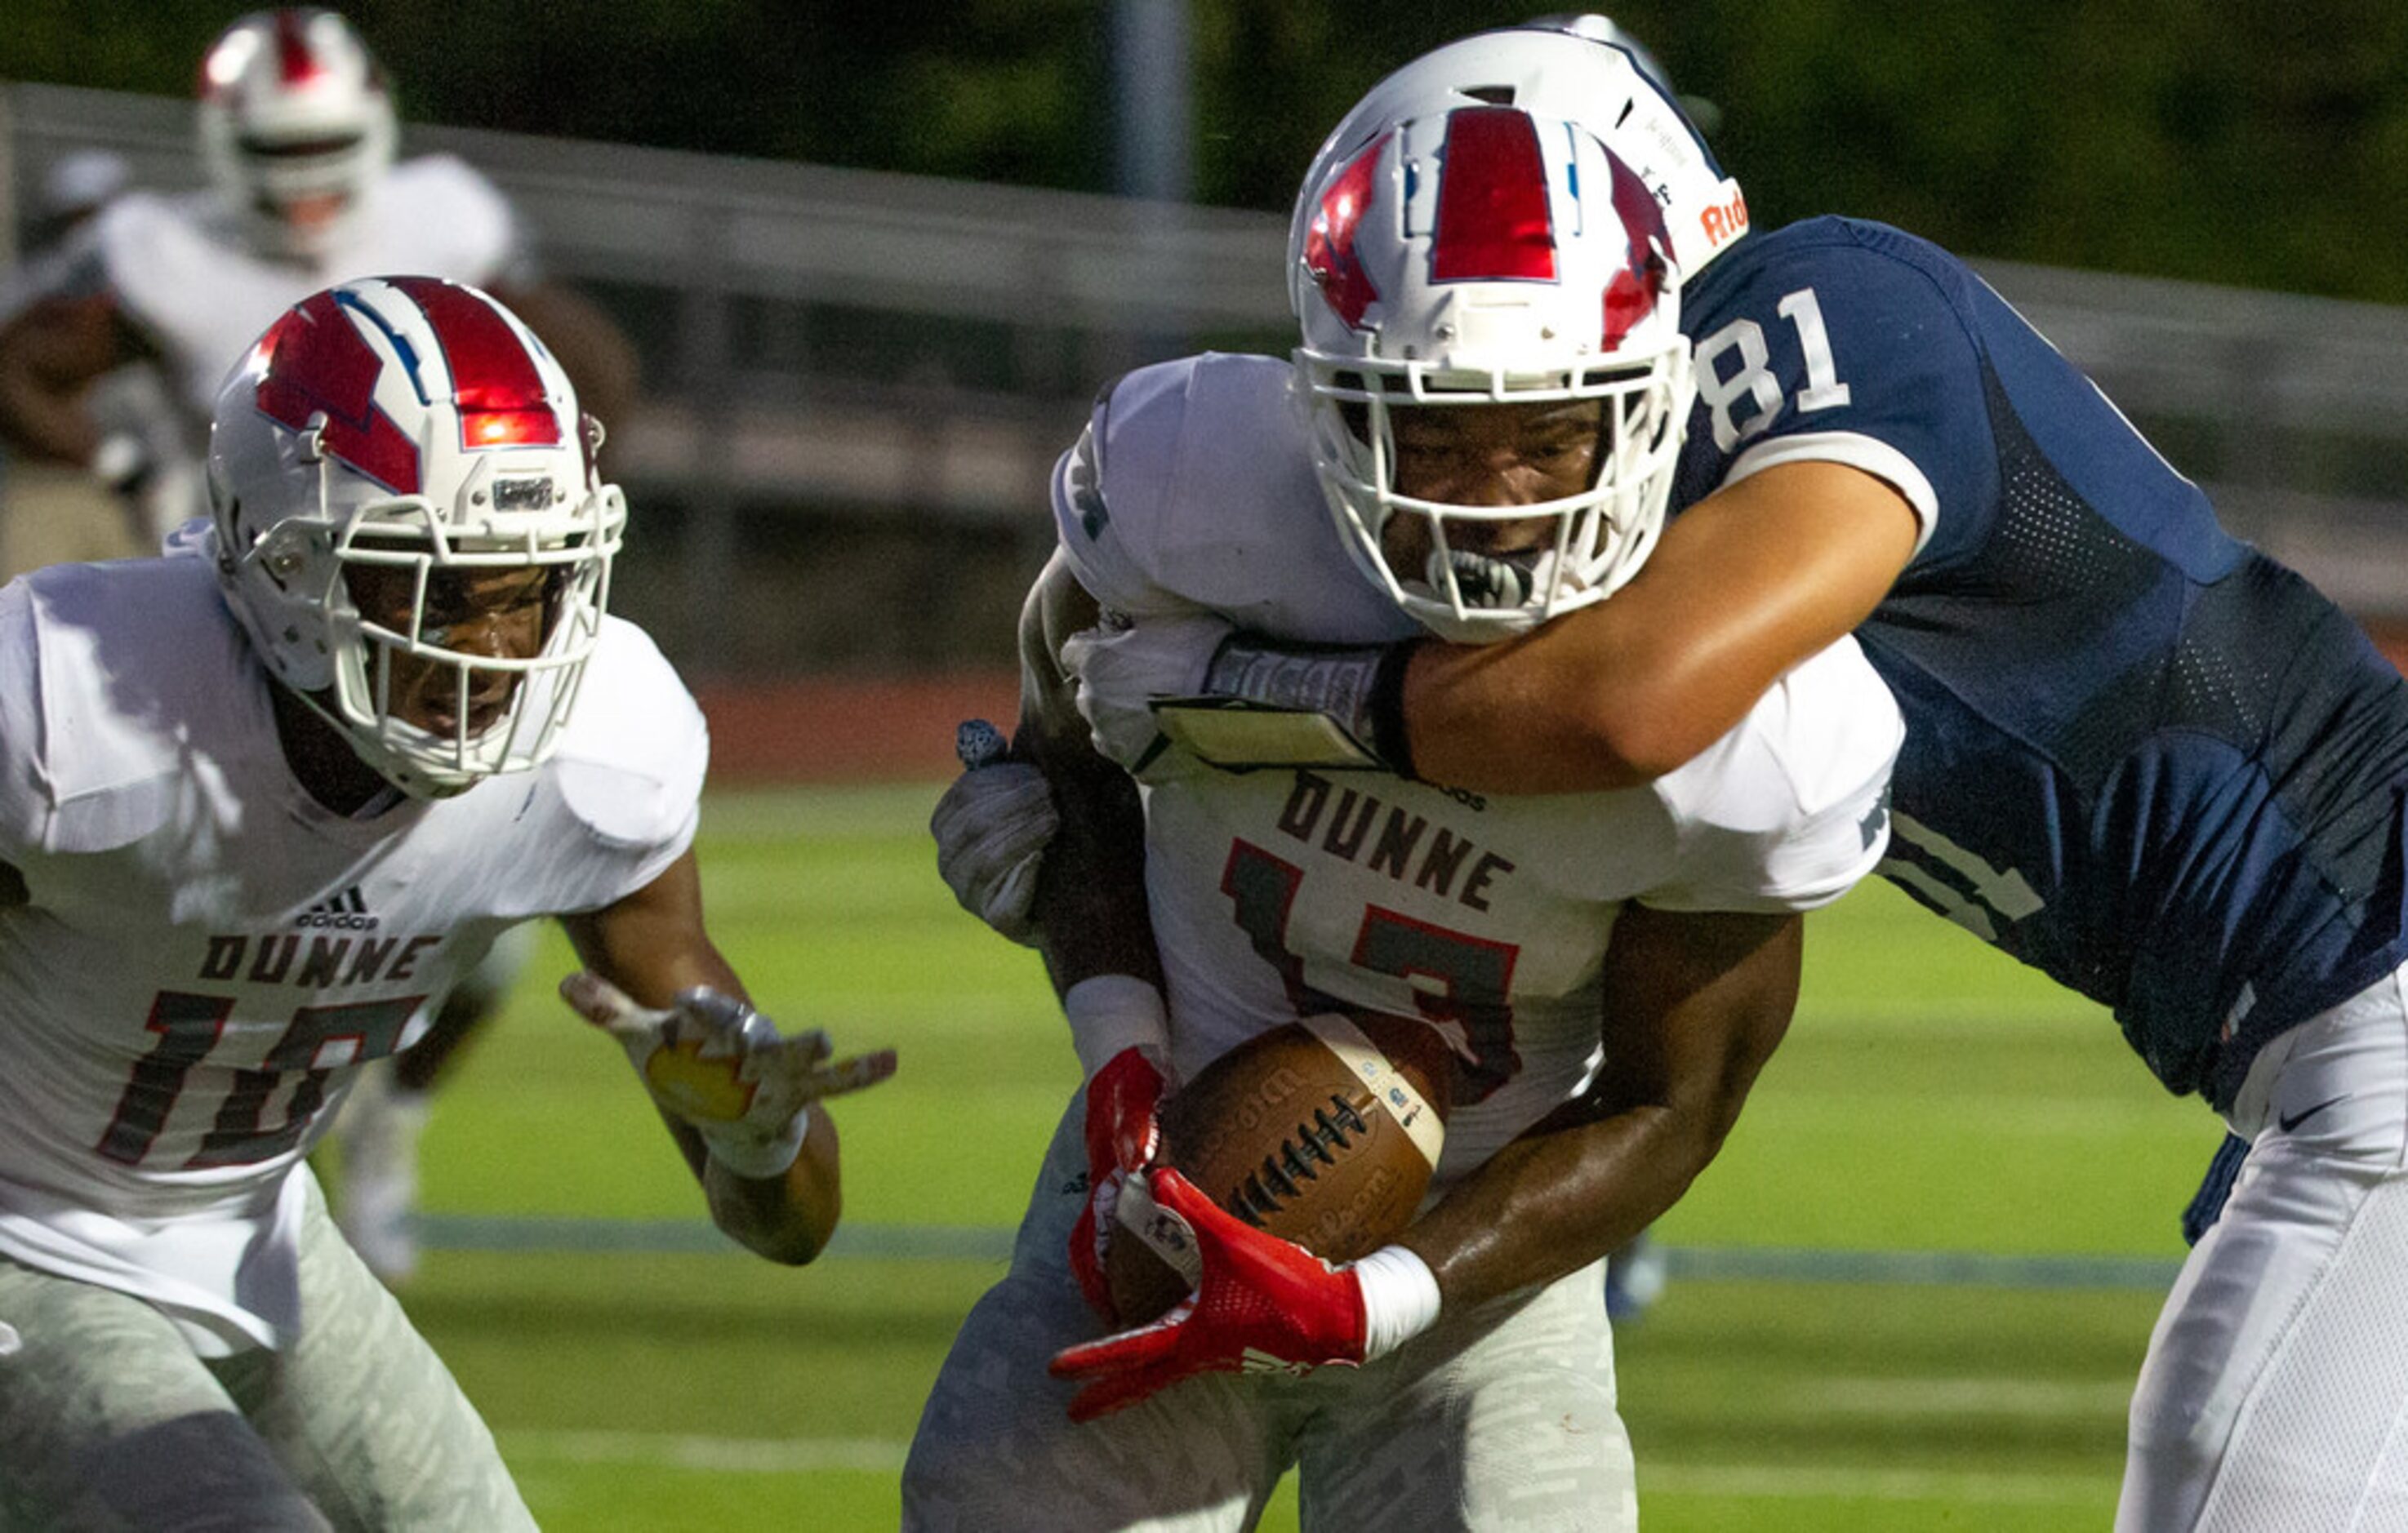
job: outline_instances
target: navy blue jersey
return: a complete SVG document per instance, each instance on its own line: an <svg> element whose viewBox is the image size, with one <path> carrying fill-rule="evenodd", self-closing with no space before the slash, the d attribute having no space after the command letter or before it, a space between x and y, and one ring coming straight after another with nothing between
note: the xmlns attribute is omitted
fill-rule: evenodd
<svg viewBox="0 0 2408 1533"><path fill-rule="evenodd" d="M2166 1085L2229 1107L2259 1044L2371 983L2408 956L2401 847L2402 791L2408 784L2408 688L2348 618L2297 576L2220 529L2202 493L2166 464L2099 391L1964 265L1928 243L1878 224L1826 218L1744 238L1684 291L1684 327L1698 344L1699 395L1673 497L1675 513L1737 475L1799 457L1837 458L1888 478L1924 512L1927 539L1857 638L1902 707L1909 729L1894 779L1895 833L1884 872L1926 905L2114 1010L2128 1039Z"/></svg>

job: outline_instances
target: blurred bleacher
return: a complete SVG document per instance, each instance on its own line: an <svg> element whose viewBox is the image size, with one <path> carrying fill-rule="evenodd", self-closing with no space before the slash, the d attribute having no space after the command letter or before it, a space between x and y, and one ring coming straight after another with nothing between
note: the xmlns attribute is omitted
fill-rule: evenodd
<svg viewBox="0 0 2408 1533"><path fill-rule="evenodd" d="M1287 344L1281 216L410 124L404 152L455 151L493 175L528 219L548 271L597 297L631 334L644 361L645 404L614 425L610 466L637 505L645 580L624 583L619 598L697 678L919 673L1008 663L1018 597L1050 541L1044 479L1099 381L1145 360L1203 346L1280 351ZM2408 309L1998 263L1976 263L1999 290L2091 374L2182 470L2207 485L2229 525L2300 569L2375 628L2408 628ZM199 185L187 102L32 84L0 85L0 209L15 208L51 159L84 145L116 149L150 188Z"/></svg>

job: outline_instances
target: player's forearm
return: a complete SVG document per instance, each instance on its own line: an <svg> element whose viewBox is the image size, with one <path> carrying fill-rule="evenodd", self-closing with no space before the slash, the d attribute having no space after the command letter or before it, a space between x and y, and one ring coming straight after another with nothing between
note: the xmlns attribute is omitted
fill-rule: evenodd
<svg viewBox="0 0 2408 1533"><path fill-rule="evenodd" d="M1145 895L1142 821L1133 784L1116 773L1111 780L1083 773L1053 780L1063 826L1048 849L1040 873L1035 909L1043 935L1041 952L1058 994L1081 981L1099 975L1126 974L1160 987L1161 977Z"/></svg>
<svg viewBox="0 0 2408 1533"><path fill-rule="evenodd" d="M1486 792L1536 793L1613 790L1642 783L1653 776L1636 741L1625 739L1611 683L1601 691L1586 684L1587 655L1573 647L1540 651L1519 642L1480 647L1428 642L1417 644L1406 667L1401 709L1415 774L1426 781ZM1557 632L1584 614L1556 619Z"/></svg>
<svg viewBox="0 0 2408 1533"><path fill-rule="evenodd" d="M102 436L84 406L87 388L112 367L148 354L149 350L108 298L38 300L0 326L0 440L27 456L79 466L91 466Z"/></svg>
<svg viewBox="0 0 2408 1533"><path fill-rule="evenodd" d="M1406 667L1401 708L1415 773L1426 781L1486 792L1529 794L1614 791L1644 783L1679 767L1734 727L1789 667L1838 636L1794 638L1744 610L1689 620L1685 629L1651 611L1644 596L1626 592L1603 603L1556 619L1518 638L1488 647L1421 643Z"/></svg>
<svg viewBox="0 0 2408 1533"><path fill-rule="evenodd" d="M1780 678L1860 624L1885 595L1914 552L1920 523L1906 499L1887 482L1839 463L1801 462L1772 466L1725 487L1674 519L1639 575L1608 600L1546 623L1522 638L1484 649L1426 644L1406 670L1401 710L1415 772L1427 781L1496 793L1606 792L1653 779L1684 765L1736 725Z"/></svg>
<svg viewBox="0 0 2408 1533"><path fill-rule="evenodd" d="M1058 662L1061 647L1068 635L1097 621L1096 606L1057 557L1033 590L1022 622L1023 708L1014 751L1042 768L1052 787L1060 824L1040 868L1034 911L1043 935L1041 951L1058 993L1097 975L1123 974L1160 986L1160 972L1144 890L1145 849L1143 809L1136 784L1120 767L1095 751L1088 726L1076 709L1074 685Z"/></svg>
<svg viewBox="0 0 2408 1533"><path fill-rule="evenodd" d="M1407 1231L1401 1240L1429 1266L1450 1311L1561 1276L1597 1260L1641 1232L1674 1204L1719 1150L1722 1135L1699 1115L1656 1105L1531 1135L1510 1144L1452 1190Z"/></svg>
<svg viewBox="0 0 2408 1533"><path fill-rule="evenodd" d="M815 1109L800 1154L781 1177L747 1180L707 1157L700 1173L714 1223L725 1234L759 1255L789 1266L809 1263L824 1251L841 1215L841 1197L838 1136L824 1107Z"/></svg>
<svg viewBox="0 0 2408 1533"><path fill-rule="evenodd" d="M1669 1209L1718 1153L1794 1010L1802 949L1802 921L1795 914L1662 911L1632 904L1621 912L1600 979L1608 1010L1603 1044L1610 1063L1587 1095L1567 1103L1465 1179L1409 1231L1405 1239L1430 1267L1449 1305L1474 1301L1574 1270L1628 1240Z"/></svg>

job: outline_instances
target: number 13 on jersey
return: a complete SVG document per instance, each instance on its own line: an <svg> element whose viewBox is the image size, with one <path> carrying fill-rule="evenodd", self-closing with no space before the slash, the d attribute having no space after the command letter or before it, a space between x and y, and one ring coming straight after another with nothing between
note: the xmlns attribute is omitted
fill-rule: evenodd
<svg viewBox="0 0 2408 1533"><path fill-rule="evenodd" d="M1457 1038L1460 1076L1454 1096L1458 1103L1480 1100L1512 1078L1519 1067L1510 995L1519 947L1446 928L1379 906L1367 905L1347 962L1367 972L1408 981L1420 1013ZM1304 978L1304 960L1289 946L1289 921L1305 870L1240 838L1233 840L1221 888L1232 901L1235 919L1257 953L1279 972L1299 1010L1329 1009L1332 1003L1313 991Z"/></svg>

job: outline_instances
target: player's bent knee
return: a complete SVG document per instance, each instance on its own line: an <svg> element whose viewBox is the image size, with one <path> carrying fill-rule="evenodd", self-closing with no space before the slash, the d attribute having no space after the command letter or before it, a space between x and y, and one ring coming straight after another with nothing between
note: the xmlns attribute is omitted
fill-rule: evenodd
<svg viewBox="0 0 2408 1533"><path fill-rule="evenodd" d="M332 1525L296 1484L250 1426L231 1411L202 1411L165 1420L93 1444L76 1458L70 1484L31 1489L16 1509L32 1513L22 1526L127 1527L170 1533L331 1533Z"/></svg>

